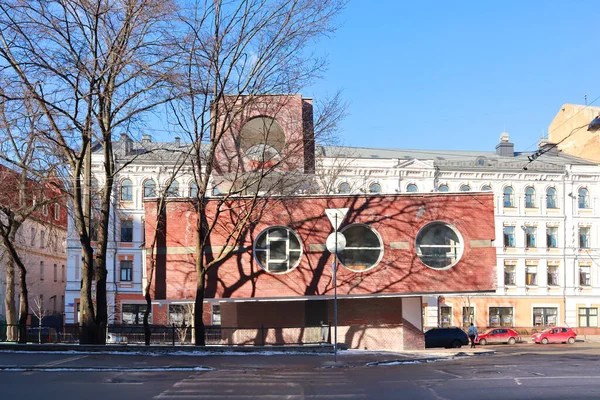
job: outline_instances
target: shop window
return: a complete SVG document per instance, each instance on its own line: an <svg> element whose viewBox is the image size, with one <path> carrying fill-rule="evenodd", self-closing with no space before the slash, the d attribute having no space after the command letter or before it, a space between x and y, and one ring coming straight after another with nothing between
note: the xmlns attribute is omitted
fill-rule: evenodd
<svg viewBox="0 0 600 400"><path fill-rule="evenodd" d="M283 273L288 272L296 267L299 263L301 258L302 252L300 240L294 231L285 227L272 227L264 230L259 234L254 244L254 254L259 266L268 272L273 273Z"/></svg>
<svg viewBox="0 0 600 400"><path fill-rule="evenodd" d="M525 247L528 248L535 248L536 246L536 238L537 228L534 226L526 226L525 229Z"/></svg>
<svg viewBox="0 0 600 400"><path fill-rule="evenodd" d="M558 286L559 284L559 277L558 266L554 266L550 265L547 268L547 285L550 286Z"/></svg>
<svg viewBox="0 0 600 400"><path fill-rule="evenodd" d="M579 308L578 313L579 327L598 327L598 308Z"/></svg>
<svg viewBox="0 0 600 400"><path fill-rule="evenodd" d="M439 192L449 192L449 188L448 186L444 184L445 185L440 185L438 189Z"/></svg>
<svg viewBox="0 0 600 400"><path fill-rule="evenodd" d="M193 307L194 307L192 303L188 303L184 304L169 304L169 325L174 325L179 327L184 326L191 326L193 317Z"/></svg>
<svg viewBox="0 0 600 400"><path fill-rule="evenodd" d="M463 250L462 241L456 229L448 224L441 222L433 222L423 227L418 233L416 239L416 244L417 254L421 261L427 266L436 269L441 269L453 266L460 260Z"/></svg>
<svg viewBox="0 0 600 400"><path fill-rule="evenodd" d="M350 224L341 231L344 235L346 239L346 247L338 256L340 263L347 268L353 271L358 272L365 271L374 267L379 263L383 255L383 243L378 233L369 226L361 224Z"/></svg>
<svg viewBox="0 0 600 400"><path fill-rule="evenodd" d="M146 309L146 304L122 304L122 324L131 324L138 325L143 324L144 313ZM149 316L149 321L153 320L152 319L152 312Z"/></svg>
<svg viewBox="0 0 600 400"><path fill-rule="evenodd" d="M505 327L513 327L513 307L489 307L489 326L494 327L504 326Z"/></svg>
<svg viewBox="0 0 600 400"><path fill-rule="evenodd" d="M534 208L536 207L535 203L535 199L536 193L535 189L531 187L528 187L525 192L525 204L526 208Z"/></svg>
<svg viewBox="0 0 600 400"><path fill-rule="evenodd" d="M133 185L131 180L129 179L124 179L121 184L121 200L125 201L129 201L133 200Z"/></svg>
<svg viewBox="0 0 600 400"><path fill-rule="evenodd" d="M549 188L546 193L546 200L547 204L546 205L548 209L554 209L558 208L557 205L557 194L556 189L552 188Z"/></svg>
<svg viewBox="0 0 600 400"><path fill-rule="evenodd" d="M441 327L448 327L452 326L452 307L444 306L443 305L440 309L440 319Z"/></svg>
<svg viewBox="0 0 600 400"><path fill-rule="evenodd" d="M343 182L339 184L338 189L338 193L342 194L346 194L350 193L351 187L350 189L350 184L346 182Z"/></svg>
<svg viewBox="0 0 600 400"><path fill-rule="evenodd" d="M511 264L505 264L504 267L504 285L507 286L514 286L516 283L516 266Z"/></svg>
<svg viewBox="0 0 600 400"><path fill-rule="evenodd" d="M156 197L156 183L152 180L150 179L145 181L143 186L144 192L144 198L149 198Z"/></svg>
<svg viewBox="0 0 600 400"><path fill-rule="evenodd" d="M509 186L504 189L503 196L503 201L504 207L508 207L511 208L515 207L514 196L514 192L513 188Z"/></svg>
<svg viewBox="0 0 600 400"><path fill-rule="evenodd" d="M580 228L579 226L579 248L582 249L589 249L590 247L590 227L585 226L581 226Z"/></svg>
<svg viewBox="0 0 600 400"><path fill-rule="evenodd" d="M558 244L557 245L558 228L556 227L548 227L546 228L547 248L557 248Z"/></svg>
<svg viewBox="0 0 600 400"><path fill-rule="evenodd" d="M554 308L534 307L533 310L533 321L535 327L552 327L556 325L558 318L558 309Z"/></svg>
<svg viewBox="0 0 600 400"><path fill-rule="evenodd" d="M133 221L131 220L122 220L120 221L121 227L121 242L132 242L133 240Z"/></svg>
<svg viewBox="0 0 600 400"><path fill-rule="evenodd" d="M578 192L578 205L580 209L586 209L590 208L590 204L589 193L587 189L585 188L580 188Z"/></svg>
<svg viewBox="0 0 600 400"><path fill-rule="evenodd" d="M469 327L471 323L475 323L474 312L474 307L470 307L468 306L462 308L462 315L463 327Z"/></svg>
<svg viewBox="0 0 600 400"><path fill-rule="evenodd" d="M418 187L414 184L409 184L407 187L407 192L409 193L413 193L418 192Z"/></svg>
<svg viewBox="0 0 600 400"><path fill-rule="evenodd" d="M526 285L531 286L536 286L537 284L537 265L527 265L526 268Z"/></svg>
<svg viewBox="0 0 600 400"><path fill-rule="evenodd" d="M504 226L503 230L504 246L506 248L514 248L515 246L515 227L513 226Z"/></svg>
<svg viewBox="0 0 600 400"><path fill-rule="evenodd" d="M121 260L120 263L120 280L123 281L132 281L133 264L133 260Z"/></svg>
<svg viewBox="0 0 600 400"><path fill-rule="evenodd" d="M579 276L580 276L579 280L580 286L588 287L591 286L591 266L580 266L579 269Z"/></svg>

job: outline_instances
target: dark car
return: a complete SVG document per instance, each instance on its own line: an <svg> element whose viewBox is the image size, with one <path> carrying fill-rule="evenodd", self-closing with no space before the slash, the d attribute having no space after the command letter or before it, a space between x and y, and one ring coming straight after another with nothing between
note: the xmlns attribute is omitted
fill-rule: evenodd
<svg viewBox="0 0 600 400"><path fill-rule="evenodd" d="M436 347L455 348L459 348L463 345L469 345L469 340L467 334L462 329L454 327L449 328L434 328L425 332L425 347L428 348Z"/></svg>

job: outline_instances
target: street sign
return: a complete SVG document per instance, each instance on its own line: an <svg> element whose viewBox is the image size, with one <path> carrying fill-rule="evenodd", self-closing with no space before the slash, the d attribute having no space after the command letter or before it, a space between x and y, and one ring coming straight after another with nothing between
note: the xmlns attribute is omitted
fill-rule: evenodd
<svg viewBox="0 0 600 400"><path fill-rule="evenodd" d="M346 244L346 239L344 235L340 232L335 232L330 234L326 241L326 246L329 252L333 254L337 252L338 253L342 252L345 248Z"/></svg>
<svg viewBox="0 0 600 400"><path fill-rule="evenodd" d="M341 224L345 217L349 209L350 208L338 208L336 209L327 209L325 210L326 214L330 221L333 227L337 230Z"/></svg>

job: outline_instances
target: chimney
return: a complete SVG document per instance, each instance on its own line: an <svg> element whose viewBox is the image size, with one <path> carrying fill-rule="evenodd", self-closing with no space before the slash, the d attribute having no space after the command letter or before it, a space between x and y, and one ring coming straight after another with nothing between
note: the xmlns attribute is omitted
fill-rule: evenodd
<svg viewBox="0 0 600 400"><path fill-rule="evenodd" d="M509 141L509 134L505 132L502 132L500 138L500 143L496 145L496 154L503 157L514 157L514 144L510 142Z"/></svg>
<svg viewBox="0 0 600 400"><path fill-rule="evenodd" d="M175 137L174 140L175 138L175 143L176 147L180 147L180 137Z"/></svg>
<svg viewBox="0 0 600 400"><path fill-rule="evenodd" d="M145 135L142 135L142 142L143 144L147 144L151 142L152 140L151 141L151 136L147 134L143 134Z"/></svg>
<svg viewBox="0 0 600 400"><path fill-rule="evenodd" d="M133 149L133 142L128 136L126 133L122 133L120 137L120 142L122 143L121 148L123 149L124 155L127 155L131 153Z"/></svg>
<svg viewBox="0 0 600 400"><path fill-rule="evenodd" d="M546 138L541 138L538 144L538 149L542 154L553 155L557 156L558 154L558 147L556 144L552 143Z"/></svg>

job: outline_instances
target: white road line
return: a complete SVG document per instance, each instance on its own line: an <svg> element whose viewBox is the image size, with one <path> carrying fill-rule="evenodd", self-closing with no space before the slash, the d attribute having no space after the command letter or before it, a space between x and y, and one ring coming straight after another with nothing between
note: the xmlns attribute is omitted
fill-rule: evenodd
<svg viewBox="0 0 600 400"><path fill-rule="evenodd" d="M88 355L83 355L79 356L76 356L47 363L43 364L35 365L40 368L53 366L69 362L74 361L88 357Z"/></svg>
<svg viewBox="0 0 600 400"><path fill-rule="evenodd" d="M520 380L518 379L520 378L514 378L514 380L517 385L521 385L522 384Z"/></svg>

